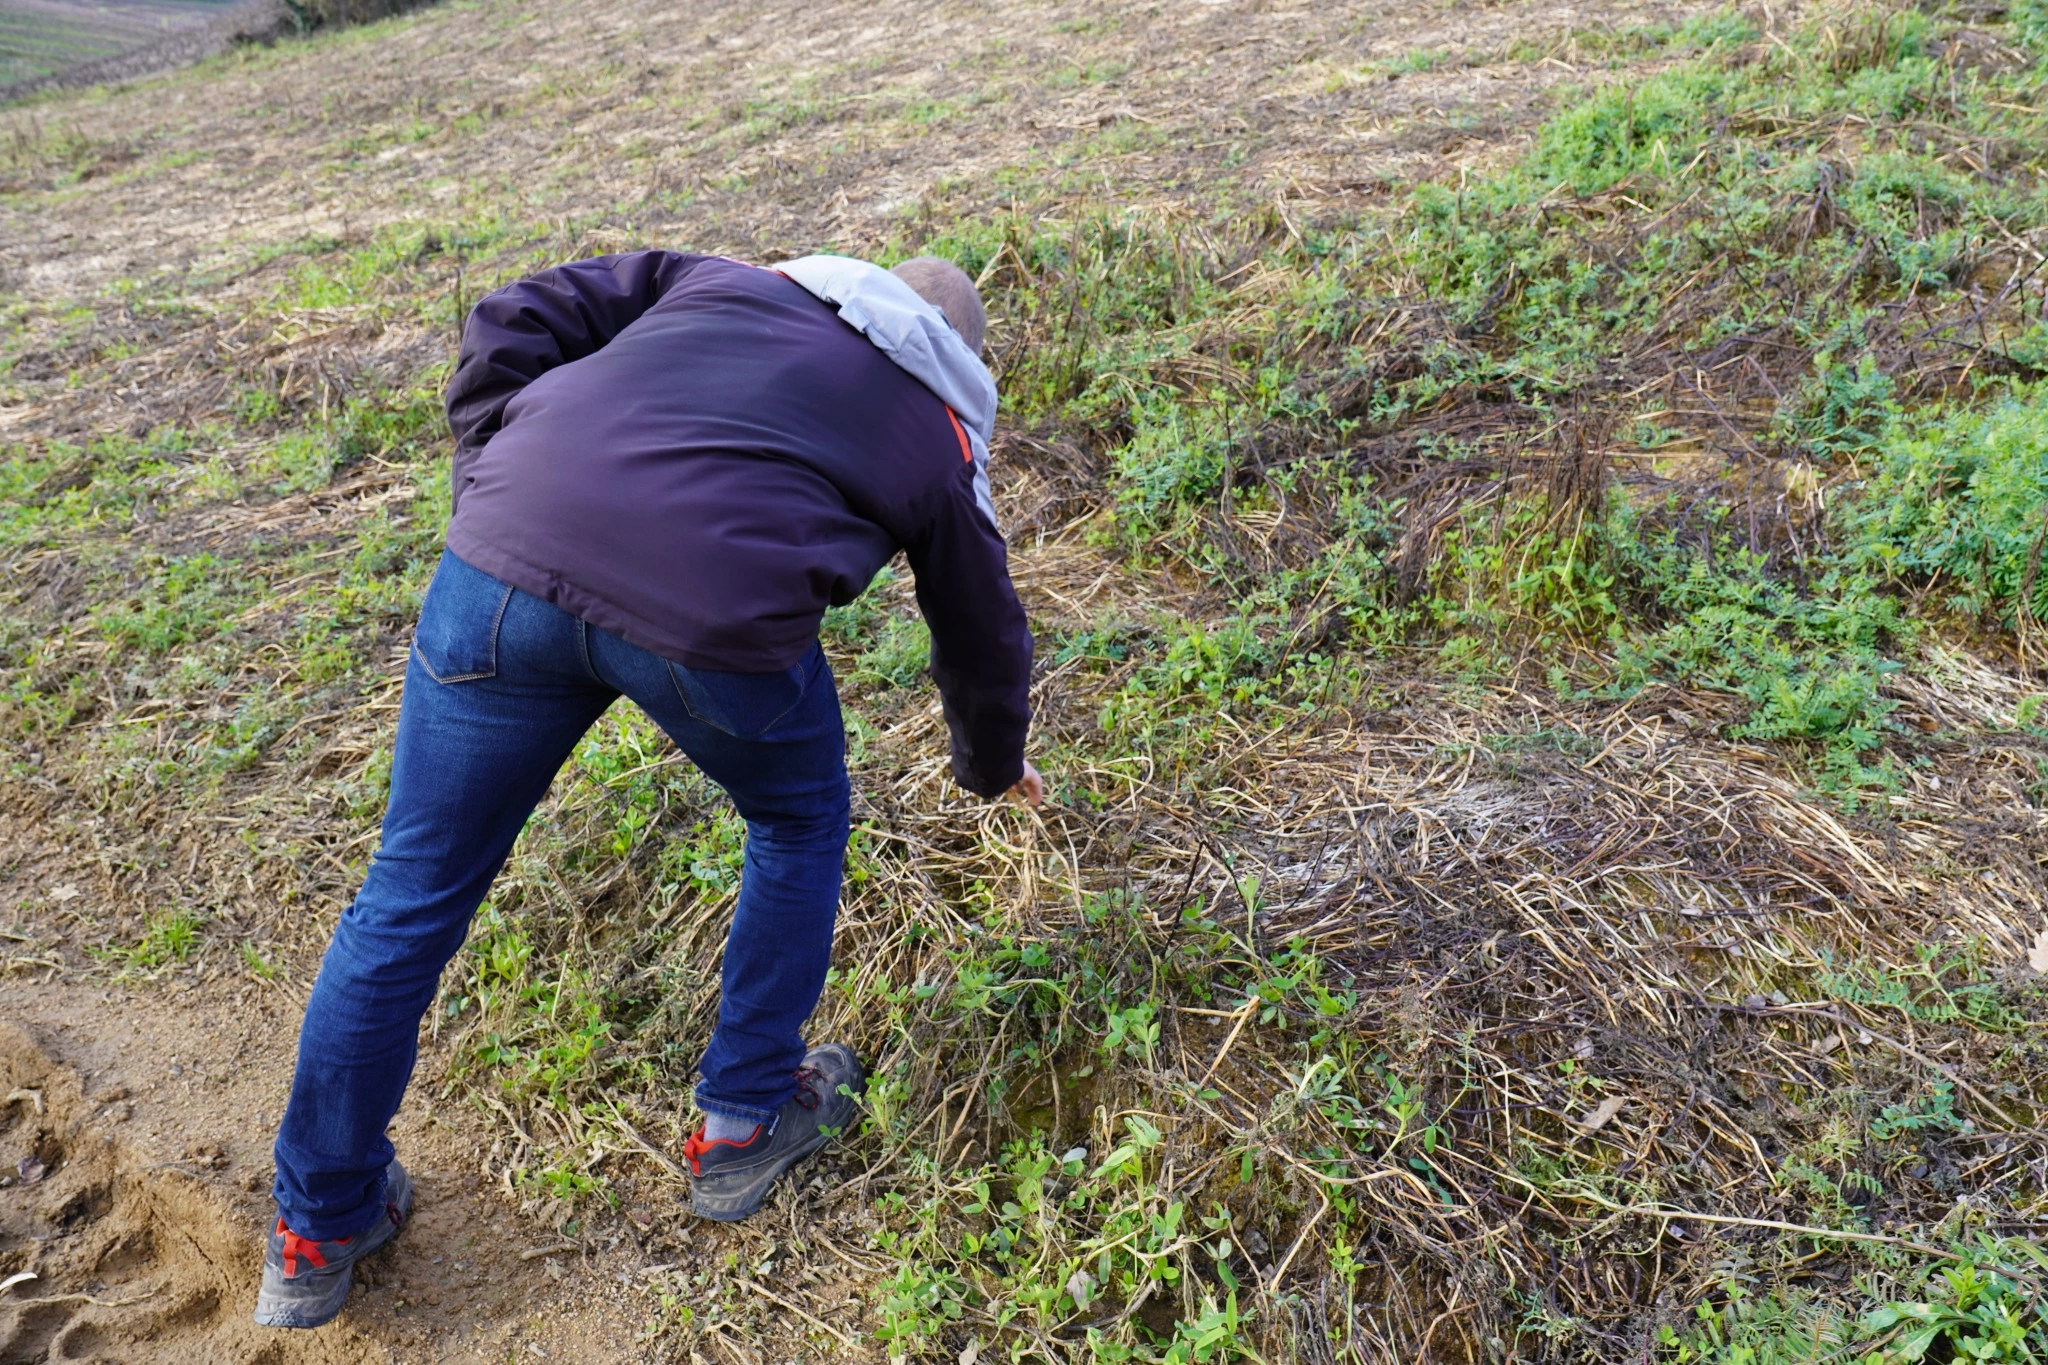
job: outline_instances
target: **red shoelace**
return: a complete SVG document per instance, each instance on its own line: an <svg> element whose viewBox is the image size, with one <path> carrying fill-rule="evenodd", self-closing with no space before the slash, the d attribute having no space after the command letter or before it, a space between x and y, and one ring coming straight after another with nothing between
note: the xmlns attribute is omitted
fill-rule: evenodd
<svg viewBox="0 0 2048 1365"><path fill-rule="evenodd" d="M326 1268L327 1262L316 1241L301 1237L290 1231L280 1215L275 1230L282 1239L282 1255L284 1278L289 1279L295 1278L299 1272L298 1262L302 1258L312 1268ZM354 1238L335 1239L338 1246L347 1246Z"/></svg>
<svg viewBox="0 0 2048 1365"><path fill-rule="evenodd" d="M701 1127L686 1140L684 1154L690 1165L693 1175L701 1175L700 1157L713 1148L723 1146L739 1148L749 1146L765 1131L765 1125L757 1125L753 1134L744 1142L735 1142L729 1139L705 1140L705 1127ZM797 1069L793 1074L798 1086L795 1097L801 1108L816 1110L822 1102L822 1097L817 1087L826 1079L824 1073L813 1067L804 1066Z"/></svg>
<svg viewBox="0 0 2048 1365"><path fill-rule="evenodd" d="M816 1110L823 1101L817 1086L826 1079L824 1073L812 1067L805 1066L800 1068L793 1074L799 1086L795 1097L800 1106L810 1110Z"/></svg>
<svg viewBox="0 0 2048 1365"><path fill-rule="evenodd" d="M701 1176L700 1157L715 1147L724 1146L738 1148L749 1146L765 1131L765 1125L757 1125L754 1131L745 1142L736 1142L729 1139L705 1140L705 1127L701 1127L686 1140L683 1153L690 1165L692 1175Z"/></svg>

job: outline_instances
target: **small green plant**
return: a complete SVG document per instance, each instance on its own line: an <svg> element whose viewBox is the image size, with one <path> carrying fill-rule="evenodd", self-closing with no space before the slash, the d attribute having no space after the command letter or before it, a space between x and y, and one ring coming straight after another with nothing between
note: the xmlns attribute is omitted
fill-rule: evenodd
<svg viewBox="0 0 2048 1365"><path fill-rule="evenodd" d="M852 675L854 680L868 680L885 687L906 687L914 684L925 675L930 655L930 633L921 616L891 615L884 617L857 660Z"/></svg>
<svg viewBox="0 0 2048 1365"><path fill-rule="evenodd" d="M1940 1270L1926 1280L1932 1295L1928 1301L1889 1303L1869 1313L1860 1324L1869 1352L1860 1358L1860 1365L1918 1365L1925 1361L2011 1362L2015 1365L2032 1365L2048 1356L2048 1327L2044 1327L2043 1304L2038 1294L2025 1293L2008 1272L1972 1259ZM2035 1269L2048 1268L2048 1258L2034 1252Z"/></svg>
<svg viewBox="0 0 2048 1365"><path fill-rule="evenodd" d="M1175 1340L1162 1358L1164 1365L1190 1365L1194 1362L1223 1362L1238 1359L1258 1359L1244 1333L1247 1315L1240 1315L1236 1294L1233 1290L1220 1305L1213 1299L1205 1299L1199 1312L1192 1321L1177 1323Z"/></svg>
<svg viewBox="0 0 2048 1365"><path fill-rule="evenodd" d="M1120 1174L1135 1177L1140 1175L1140 1165L1144 1154L1157 1147L1163 1139L1162 1131L1147 1119L1138 1115L1126 1115L1125 1122L1126 1138L1105 1157L1094 1173L1097 1178L1107 1175Z"/></svg>
<svg viewBox="0 0 2048 1365"><path fill-rule="evenodd" d="M268 959L253 940L244 940L239 949L245 969L259 980L270 981L277 979L281 970L278 964Z"/></svg>
<svg viewBox="0 0 2048 1365"><path fill-rule="evenodd" d="M896 1269L880 1286L878 1307L884 1322L876 1335L883 1341L908 1345L924 1342L963 1315L964 1286L959 1277L926 1265L906 1264Z"/></svg>
<svg viewBox="0 0 2048 1365"><path fill-rule="evenodd" d="M720 805L704 819L694 822L685 835L671 837L660 853L657 872L664 885L685 885L698 897L719 898L737 889L743 864L746 834L745 823L731 810Z"/></svg>
<svg viewBox="0 0 2048 1365"><path fill-rule="evenodd" d="M577 1107L603 1074L603 1051L612 1033L604 998L583 973L549 961L537 967L533 942L518 923L498 908L488 906L478 915L478 930L463 957L468 968L461 986L444 994L444 1017L470 1021L472 1036L467 1052L470 1064L494 1072L505 1096L566 1111Z"/></svg>
<svg viewBox="0 0 2048 1365"><path fill-rule="evenodd" d="M1849 1360L1854 1325L1796 1289L1758 1292L1756 1275L1733 1267L1716 1300L1697 1305L1687 1326L1665 1324L1658 1329L1659 1358L1671 1365L1799 1365L1828 1360Z"/></svg>
<svg viewBox="0 0 2048 1365"><path fill-rule="evenodd" d="M1113 1057L1120 1053L1143 1060L1148 1066L1154 1064L1160 1029L1155 1007L1148 1001L1127 1008L1108 1010L1101 1050L1105 1057Z"/></svg>
<svg viewBox="0 0 2048 1365"><path fill-rule="evenodd" d="M573 1206L594 1197L605 1203L613 1202L602 1180L589 1172L559 1162L520 1172L519 1183L523 1188L565 1205Z"/></svg>
<svg viewBox="0 0 2048 1365"><path fill-rule="evenodd" d="M127 604L101 611L96 618L101 632L110 640L137 648L149 655L161 655L201 638L243 605L230 580L233 568L211 554L203 553L192 557L159 561L143 585Z"/></svg>
<svg viewBox="0 0 2048 1365"><path fill-rule="evenodd" d="M1726 76L1711 66L1686 67L1653 76L1639 84L1610 86L1550 121L1543 130L1530 169L1537 176L1563 182L1582 195L1598 193L1631 176L1644 174L1673 175L1682 170L1697 152L1729 83Z"/></svg>
<svg viewBox="0 0 2048 1365"><path fill-rule="evenodd" d="M2018 387L1986 409L1958 408L1888 424L1878 444L1876 470L1846 500L1837 518L1850 537L1851 555L1869 570L1909 584L1941 583L1948 603L1959 611L1996 620L2007 626L2048 619L2048 574L2041 571L2043 508L2048 505L2048 394L2038 386Z"/></svg>
<svg viewBox="0 0 2048 1365"><path fill-rule="evenodd" d="M2027 1014L2017 1006L2009 987L1998 979L1980 944L1968 943L1957 946L1930 943L1919 945L1910 961L1878 962L1826 959L1814 982L1820 993L1849 1006L1893 1011L1912 1023L1940 1025L1964 1024L1987 1033L2018 1033L2027 1027Z"/></svg>
<svg viewBox="0 0 2048 1365"><path fill-rule="evenodd" d="M119 964L126 973L148 974L185 962L197 951L201 943L199 914L189 909L164 909L149 915L142 936L132 944L103 949L103 955Z"/></svg>

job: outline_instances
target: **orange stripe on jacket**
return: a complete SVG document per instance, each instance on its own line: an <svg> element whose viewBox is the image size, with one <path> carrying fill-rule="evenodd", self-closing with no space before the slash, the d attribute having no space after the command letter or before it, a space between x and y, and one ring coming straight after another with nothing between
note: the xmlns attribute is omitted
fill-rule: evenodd
<svg viewBox="0 0 2048 1365"><path fill-rule="evenodd" d="M960 443L964 462L972 463L972 448L968 435L958 417L948 408L948 414Z"/></svg>

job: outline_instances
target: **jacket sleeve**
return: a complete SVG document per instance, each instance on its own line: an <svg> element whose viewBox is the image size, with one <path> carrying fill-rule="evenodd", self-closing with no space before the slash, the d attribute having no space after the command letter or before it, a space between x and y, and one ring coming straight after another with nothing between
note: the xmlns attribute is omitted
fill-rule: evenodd
<svg viewBox="0 0 2048 1365"><path fill-rule="evenodd" d="M595 353L644 313L691 268L706 257L662 251L647 251L589 259L556 267L504 287L483 298L472 311L464 328L457 366L446 393L446 410L455 441L453 488L458 499L468 464L500 427L506 405L525 386L550 369Z"/></svg>
<svg viewBox="0 0 2048 1365"><path fill-rule="evenodd" d="M1029 690L1033 645L1023 610L1009 576L1005 543L975 503L971 465L963 464L939 502L937 515L904 548L916 581L918 602L931 632L931 671L939 690L951 740L953 774L962 786L984 797L1000 796L1022 776L1029 717Z"/></svg>

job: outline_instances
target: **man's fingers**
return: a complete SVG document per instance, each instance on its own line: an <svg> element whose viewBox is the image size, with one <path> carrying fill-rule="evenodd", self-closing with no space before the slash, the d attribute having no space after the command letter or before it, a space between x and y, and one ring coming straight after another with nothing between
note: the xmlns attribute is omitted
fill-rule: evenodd
<svg viewBox="0 0 2048 1365"><path fill-rule="evenodd" d="M1009 790L1007 794L1031 808L1036 809L1042 804L1044 789L1043 780L1036 768L1027 762L1023 775Z"/></svg>

